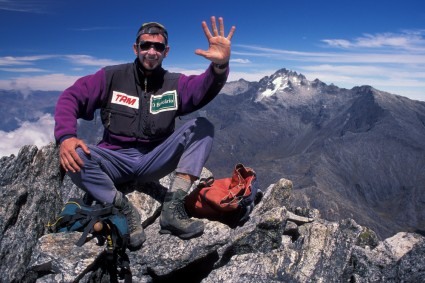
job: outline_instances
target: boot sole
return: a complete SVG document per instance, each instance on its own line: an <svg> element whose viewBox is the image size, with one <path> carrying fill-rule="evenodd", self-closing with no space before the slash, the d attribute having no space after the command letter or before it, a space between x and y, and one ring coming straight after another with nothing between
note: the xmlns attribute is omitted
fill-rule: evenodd
<svg viewBox="0 0 425 283"><path fill-rule="evenodd" d="M146 236L143 229L142 230L142 231L138 233L136 234L138 235L133 235L133 238L139 238L138 241L138 243L136 244L131 245L130 243L127 246L127 248L131 251L135 251L141 248L143 244L146 240ZM132 237L130 235L130 242Z"/></svg>

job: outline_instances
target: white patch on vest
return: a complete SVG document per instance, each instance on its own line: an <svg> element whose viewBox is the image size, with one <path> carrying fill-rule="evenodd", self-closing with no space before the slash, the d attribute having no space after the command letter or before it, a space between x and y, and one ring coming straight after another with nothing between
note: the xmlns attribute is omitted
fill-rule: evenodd
<svg viewBox="0 0 425 283"><path fill-rule="evenodd" d="M150 113L153 114L157 114L161 112L177 110L178 108L177 93L176 89L171 91L167 91L162 94L158 95L152 95L150 99Z"/></svg>
<svg viewBox="0 0 425 283"><path fill-rule="evenodd" d="M121 92L115 91L114 92L113 90L111 103L117 104L125 106L136 109L139 109L139 98L134 96L131 96Z"/></svg>

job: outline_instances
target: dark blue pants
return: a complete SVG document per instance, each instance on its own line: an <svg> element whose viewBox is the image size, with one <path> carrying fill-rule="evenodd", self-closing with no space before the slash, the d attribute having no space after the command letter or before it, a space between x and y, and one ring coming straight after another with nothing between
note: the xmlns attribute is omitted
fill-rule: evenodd
<svg viewBox="0 0 425 283"><path fill-rule="evenodd" d="M82 189L88 192L96 199L101 202L112 203L117 191L115 185L137 180L143 182L156 181L174 171L181 173L199 177L211 150L214 132L214 127L206 118L197 118L187 122L179 128L167 139L152 150L147 150L143 148L135 148L115 150L111 150L92 145L89 146L91 154L87 155L78 147L77 152L84 162L84 165L80 172L73 173L68 171L68 174L74 183Z"/></svg>

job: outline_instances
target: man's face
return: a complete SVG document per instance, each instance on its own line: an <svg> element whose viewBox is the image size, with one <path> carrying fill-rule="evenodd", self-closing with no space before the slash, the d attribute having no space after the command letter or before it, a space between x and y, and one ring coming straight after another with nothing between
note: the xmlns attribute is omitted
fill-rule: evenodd
<svg viewBox="0 0 425 283"><path fill-rule="evenodd" d="M165 40L163 36L159 34L142 34L139 39L139 43L137 44L135 43L133 47L135 55L137 56L140 62L146 70L153 70L161 64L163 59L166 57L169 51L169 47L164 44Z"/></svg>

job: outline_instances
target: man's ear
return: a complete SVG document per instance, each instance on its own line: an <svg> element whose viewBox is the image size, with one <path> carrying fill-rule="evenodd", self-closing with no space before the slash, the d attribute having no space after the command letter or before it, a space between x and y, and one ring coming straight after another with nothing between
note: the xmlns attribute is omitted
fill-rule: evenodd
<svg viewBox="0 0 425 283"><path fill-rule="evenodd" d="M138 52L139 54L138 50L138 46L135 42L133 45L133 50L135 55L138 56Z"/></svg>
<svg viewBox="0 0 425 283"><path fill-rule="evenodd" d="M167 46L164 52L163 58L164 56L164 58L167 57L168 53L170 49L170 48L171 47Z"/></svg>

